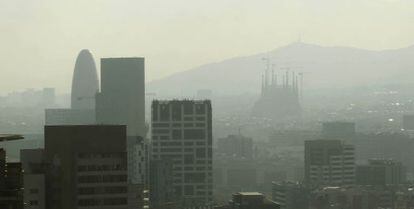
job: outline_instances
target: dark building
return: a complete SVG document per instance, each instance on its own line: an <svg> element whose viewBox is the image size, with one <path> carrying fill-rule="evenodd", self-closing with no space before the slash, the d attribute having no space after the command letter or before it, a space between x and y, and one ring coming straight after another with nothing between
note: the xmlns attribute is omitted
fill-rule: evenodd
<svg viewBox="0 0 414 209"><path fill-rule="evenodd" d="M351 185L355 183L355 150L354 146L346 144L342 141L338 140L309 140L305 142L305 181L309 187L328 186Z"/></svg>
<svg viewBox="0 0 414 209"><path fill-rule="evenodd" d="M217 151L220 153L230 156L240 157L247 158L249 159L253 157L253 141L251 138L245 137L241 135L230 135L225 138L222 138L218 139L217 146Z"/></svg>
<svg viewBox="0 0 414 209"><path fill-rule="evenodd" d="M104 124L127 125L127 136L140 136L145 139L146 135L145 120L145 63L144 58L103 58L101 61L101 91L96 98L96 118L98 124Z"/></svg>
<svg viewBox="0 0 414 209"><path fill-rule="evenodd" d="M334 122L327 122L323 123L322 132L322 137L325 139L337 139L342 140L351 139L356 136L355 135L356 131L355 130L355 123L351 122L341 122L338 121Z"/></svg>
<svg viewBox="0 0 414 209"><path fill-rule="evenodd" d="M77 126L45 126L45 160L49 167L46 176L46 194L47 192L46 205L46 209L70 209L82 207L89 207L102 208L109 207L114 209L135 208L142 207L142 185L133 185L128 182L127 167L127 138L126 127L123 125L81 125Z"/></svg>
<svg viewBox="0 0 414 209"><path fill-rule="evenodd" d="M391 160L379 159L370 159L368 165L358 165L356 168L356 184L361 185L374 185L378 186L393 185L397 185L406 183L406 170L402 163Z"/></svg>
<svg viewBox="0 0 414 209"><path fill-rule="evenodd" d="M0 208L11 209L23 209L23 171L20 163L16 162L6 162L6 151L0 147Z"/></svg>
<svg viewBox="0 0 414 209"><path fill-rule="evenodd" d="M151 161L150 166L150 189L149 187L150 195L150 208L157 209L172 209L177 207L176 197L174 196L173 177L173 166L172 162L167 159L162 160L155 160Z"/></svg>
<svg viewBox="0 0 414 209"><path fill-rule="evenodd" d="M213 200L212 189L212 117L211 101L207 100L183 100L161 101L155 100L152 104L152 156L154 160L163 160L165 159L173 161L173 179L174 193L183 206L190 207L211 205Z"/></svg>
<svg viewBox="0 0 414 209"><path fill-rule="evenodd" d="M288 118L294 118L300 116L302 111L301 106L299 100L299 92L298 77L294 72L290 74L288 71L280 78L275 74L272 74L269 79L268 72L267 70L262 80L262 86L261 95L259 99L255 104L253 108L252 115L256 117L269 118L278 121ZM278 83L280 79L281 83Z"/></svg>
<svg viewBox="0 0 414 209"><path fill-rule="evenodd" d="M280 205L277 203L267 199L263 194L256 192L240 192L233 195L232 199L227 206L223 206L215 207L215 209L279 209Z"/></svg>

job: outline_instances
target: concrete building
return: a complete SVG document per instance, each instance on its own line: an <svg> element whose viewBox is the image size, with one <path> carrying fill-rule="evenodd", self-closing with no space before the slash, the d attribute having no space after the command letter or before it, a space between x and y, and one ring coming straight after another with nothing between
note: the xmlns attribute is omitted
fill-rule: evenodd
<svg viewBox="0 0 414 209"><path fill-rule="evenodd" d="M309 192L305 185L301 183L295 182L289 182L283 181L285 182L273 182L272 185L272 200L280 204L281 209L307 209L308 207L308 200Z"/></svg>
<svg viewBox="0 0 414 209"><path fill-rule="evenodd" d="M309 140L305 142L305 181L309 187L318 186L327 186L350 185L355 184L355 150L353 145L349 145L339 140Z"/></svg>
<svg viewBox="0 0 414 209"><path fill-rule="evenodd" d="M78 55L75 66L74 71L72 83L71 100L71 109L95 109L95 94L99 91L98 79L95 62L91 53L87 49L83 49Z"/></svg>
<svg viewBox="0 0 414 209"><path fill-rule="evenodd" d="M105 58L101 59L101 91L96 98L96 115L97 123L104 124L127 125L127 136L140 136L145 139L146 135L145 120L145 62L144 58L137 58Z"/></svg>
<svg viewBox="0 0 414 209"><path fill-rule="evenodd" d="M46 209L46 179L47 165L45 161L44 149L25 149L20 151L20 157L22 165L24 172L23 178L24 186L24 209Z"/></svg>
<svg viewBox="0 0 414 209"><path fill-rule="evenodd" d="M277 203L267 199L263 194L256 192L239 192L235 194L234 193L232 199L229 203L229 205L216 207L213 209L267 209L279 209L280 205Z"/></svg>
<svg viewBox="0 0 414 209"><path fill-rule="evenodd" d="M96 122L95 110L93 109L46 109L45 112L45 125L88 125L95 124Z"/></svg>
<svg viewBox="0 0 414 209"><path fill-rule="evenodd" d="M252 138L245 137L241 135L230 135L225 138L222 138L218 139L217 145L217 149L218 153L225 154L225 155L238 157L250 159L253 158L253 142Z"/></svg>
<svg viewBox="0 0 414 209"><path fill-rule="evenodd" d="M78 126L45 126L45 160L49 167L46 177L46 194L47 192L46 205L46 209L101 208L122 209L139 208L143 207L143 202L142 185L135 185L128 182L127 141L126 127L121 125L82 125Z"/></svg>
<svg viewBox="0 0 414 209"><path fill-rule="evenodd" d="M173 161L173 180L174 192L178 200L185 206L204 206L212 204L212 183L212 115L211 102L207 100L201 100L197 101L187 100L157 101L152 102L152 156L154 160L161 160L168 159Z"/></svg>
<svg viewBox="0 0 414 209"><path fill-rule="evenodd" d="M392 185L397 185L406 183L406 170L402 163L391 160L381 159L371 159L367 165L358 165L356 168L356 184L361 185L375 185L379 186Z"/></svg>

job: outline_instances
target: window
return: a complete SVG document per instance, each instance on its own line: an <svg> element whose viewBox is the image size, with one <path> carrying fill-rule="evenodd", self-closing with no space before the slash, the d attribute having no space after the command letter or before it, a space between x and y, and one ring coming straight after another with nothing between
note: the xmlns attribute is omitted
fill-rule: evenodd
<svg viewBox="0 0 414 209"><path fill-rule="evenodd" d="M203 129L187 129L189 130L184 130L184 139L192 139L197 140L206 138L204 137L205 133Z"/></svg>
<svg viewBox="0 0 414 209"><path fill-rule="evenodd" d="M194 193L194 187L190 185L186 185L184 188L184 195L193 195Z"/></svg>

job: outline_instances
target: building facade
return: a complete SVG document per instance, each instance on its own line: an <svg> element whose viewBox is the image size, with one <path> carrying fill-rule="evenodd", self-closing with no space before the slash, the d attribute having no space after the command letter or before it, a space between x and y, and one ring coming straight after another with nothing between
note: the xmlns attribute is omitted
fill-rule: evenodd
<svg viewBox="0 0 414 209"><path fill-rule="evenodd" d="M104 124L127 125L127 136L140 136L145 139L146 135L145 120L145 62L144 58L103 58L101 61L101 92L96 97L96 118L98 124Z"/></svg>
<svg viewBox="0 0 414 209"><path fill-rule="evenodd" d="M179 201L185 206L200 206L212 204L212 178L212 115L211 102L207 100L191 101L193 100L174 100L170 101L153 101L152 106L152 156L154 160L162 160L167 159L173 161L173 180L174 192Z"/></svg>
<svg viewBox="0 0 414 209"><path fill-rule="evenodd" d="M406 168L402 164L402 163L391 160L383 159L370 159L368 165L358 165L356 168L356 184L361 185L375 185L379 186L384 185L382 186L389 185L398 185L406 183Z"/></svg>
<svg viewBox="0 0 414 209"><path fill-rule="evenodd" d="M308 186L327 186L350 185L355 184L355 149L353 145L349 145L339 140L309 140L305 142L305 181Z"/></svg>
<svg viewBox="0 0 414 209"><path fill-rule="evenodd" d="M47 192L46 205L46 209L58 208L62 209L85 208L100 208L123 209L141 208L143 203L142 196L142 185L135 185L128 182L127 143L126 127L121 125L78 125L76 126L45 126L45 160L49 167L46 176L46 194Z"/></svg>

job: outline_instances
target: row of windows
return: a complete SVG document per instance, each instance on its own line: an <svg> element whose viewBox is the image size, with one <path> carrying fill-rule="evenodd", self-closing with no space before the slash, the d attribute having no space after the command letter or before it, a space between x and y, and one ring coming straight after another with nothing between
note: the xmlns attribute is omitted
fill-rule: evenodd
<svg viewBox="0 0 414 209"><path fill-rule="evenodd" d="M79 199L78 201L78 205L81 206L89 206L108 205L113 205L111 206L118 205L123 205L127 204L127 198L111 198L97 199L89 198L87 199Z"/></svg>
<svg viewBox="0 0 414 209"><path fill-rule="evenodd" d="M114 164L110 165L84 165L78 166L78 170L79 172L92 171L109 171L122 170L126 170L127 168L128 167L124 164L125 165L119 164Z"/></svg>
<svg viewBox="0 0 414 209"><path fill-rule="evenodd" d="M126 182L127 178L127 175L87 175L83 176L79 176L78 178L78 182L81 183L91 183L110 182Z"/></svg>
<svg viewBox="0 0 414 209"><path fill-rule="evenodd" d="M120 152L118 153L78 153L78 158L83 159L89 159L106 158L122 158L126 156L126 152Z"/></svg>
<svg viewBox="0 0 414 209"><path fill-rule="evenodd" d="M127 187L125 186L109 186L105 187L84 187L78 188L78 194L83 195L102 194L112 194L127 193Z"/></svg>

